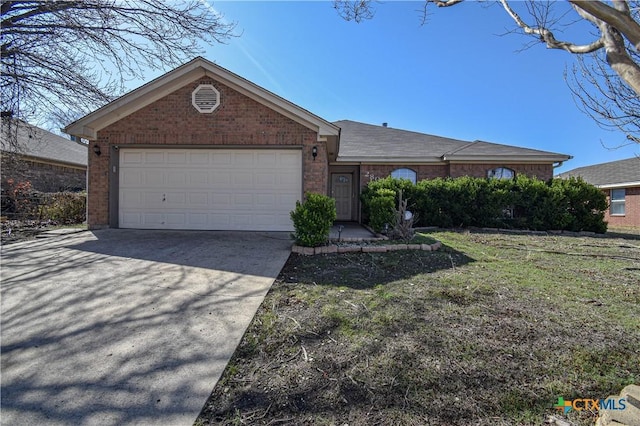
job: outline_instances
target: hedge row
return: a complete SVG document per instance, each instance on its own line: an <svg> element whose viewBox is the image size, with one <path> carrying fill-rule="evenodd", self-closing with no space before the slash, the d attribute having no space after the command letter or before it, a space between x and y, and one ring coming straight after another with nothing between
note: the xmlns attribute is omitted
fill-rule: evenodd
<svg viewBox="0 0 640 426"><path fill-rule="evenodd" d="M84 222L86 217L86 192L77 193L71 192L45 193L32 190L30 181L16 183L11 179L3 183L0 206L1 206L0 214L11 219L24 220L50 220L62 224L75 224Z"/></svg>
<svg viewBox="0 0 640 426"><path fill-rule="evenodd" d="M389 209L397 205L398 194L402 191L403 197L409 199L409 209L418 215L417 226L463 227L494 227L537 230L557 230L606 232L607 225L604 221L604 212L608 207L605 194L596 187L585 182L580 178L541 180L518 175L515 179L488 179L467 177L424 180L415 184L405 179L384 178L371 181L361 195L364 217L376 231L381 231L390 216Z"/></svg>

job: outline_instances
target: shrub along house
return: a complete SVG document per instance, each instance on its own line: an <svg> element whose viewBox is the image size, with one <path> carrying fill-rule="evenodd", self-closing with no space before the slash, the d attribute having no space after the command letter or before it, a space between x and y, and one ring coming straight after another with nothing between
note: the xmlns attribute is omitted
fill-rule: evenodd
<svg viewBox="0 0 640 426"><path fill-rule="evenodd" d="M371 178L391 175L415 180L451 176L509 177L521 173L545 179L552 178L554 166L572 157L566 155L477 141L468 142L349 121L329 122L302 108L203 58L196 58L67 126L67 133L90 140L88 183L88 223L91 228L107 227L161 229L257 230L292 231L289 214L306 191L327 194L336 199L338 220L360 220L359 192Z"/></svg>
<svg viewBox="0 0 640 426"><path fill-rule="evenodd" d="M606 194L609 208L605 213L605 220L612 226L629 226L640 227L640 158L635 157L627 159L577 168L558 175L559 178L580 177L588 183L598 187Z"/></svg>

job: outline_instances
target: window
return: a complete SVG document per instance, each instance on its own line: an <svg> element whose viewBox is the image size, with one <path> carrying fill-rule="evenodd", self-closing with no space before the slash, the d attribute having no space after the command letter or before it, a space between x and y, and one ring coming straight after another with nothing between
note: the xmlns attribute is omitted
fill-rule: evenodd
<svg viewBox="0 0 640 426"><path fill-rule="evenodd" d="M625 189L612 189L610 193L610 214L612 215L621 216L625 215L625 197L626 193Z"/></svg>
<svg viewBox="0 0 640 426"><path fill-rule="evenodd" d="M487 172L487 177L491 179L513 179L515 175L515 171L511 169L503 167L497 167L499 168L492 169Z"/></svg>
<svg viewBox="0 0 640 426"><path fill-rule="evenodd" d="M411 181L411 182L415 184L417 180L417 173L414 171L410 169L406 168L399 168L391 172L391 177L401 179L407 179Z"/></svg>

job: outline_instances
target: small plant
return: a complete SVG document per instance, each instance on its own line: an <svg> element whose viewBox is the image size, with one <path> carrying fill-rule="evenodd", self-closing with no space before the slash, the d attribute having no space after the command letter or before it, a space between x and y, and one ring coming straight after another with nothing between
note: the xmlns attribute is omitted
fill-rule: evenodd
<svg viewBox="0 0 640 426"><path fill-rule="evenodd" d="M2 190L2 215L10 215L14 217L27 218L33 218L38 209L31 183L29 181L17 182L13 179L9 179L4 182Z"/></svg>
<svg viewBox="0 0 640 426"><path fill-rule="evenodd" d="M49 194L50 196L48 204L42 208L42 218L55 221L61 224L74 224L84 222L86 214L86 193L80 193L62 192L58 193Z"/></svg>
<svg viewBox="0 0 640 426"><path fill-rule="evenodd" d="M328 240L331 227L336 218L336 211L335 200L327 196L314 193L306 193L304 203L296 201L296 207L290 214L295 230L293 237L298 245L309 247L319 246Z"/></svg>

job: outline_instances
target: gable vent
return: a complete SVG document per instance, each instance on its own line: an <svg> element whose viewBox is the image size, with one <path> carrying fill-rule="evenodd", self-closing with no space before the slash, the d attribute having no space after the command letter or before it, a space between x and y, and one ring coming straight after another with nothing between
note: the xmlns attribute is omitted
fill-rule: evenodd
<svg viewBox="0 0 640 426"><path fill-rule="evenodd" d="M192 104L196 110L197 110L201 113L212 113L220 104L220 94L214 86L209 84L201 84L192 92Z"/></svg>

